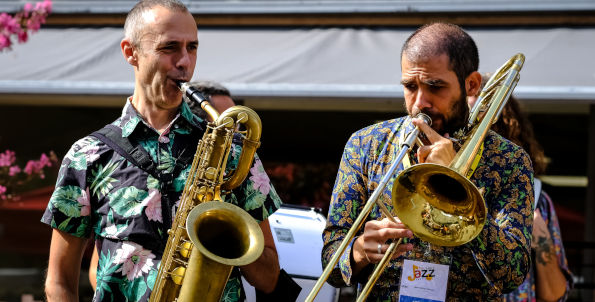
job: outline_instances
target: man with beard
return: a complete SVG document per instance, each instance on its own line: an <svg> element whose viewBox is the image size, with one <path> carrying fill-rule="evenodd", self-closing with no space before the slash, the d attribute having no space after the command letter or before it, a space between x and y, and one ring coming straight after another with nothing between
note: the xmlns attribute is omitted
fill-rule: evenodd
<svg viewBox="0 0 595 302"><path fill-rule="evenodd" d="M490 130L487 135L477 156L470 179L481 191L487 204L487 222L477 237L466 244L454 247L443 247L420 240L396 217L397 224L384 217L376 205L371 212L363 228L349 245L332 272L328 282L336 286L366 283L374 265L381 260L391 241L406 238L406 243L399 245L391 261L374 286L367 301L410 301L411 297L452 301L468 300L483 301L498 297L521 284L530 266L530 248L533 194L531 161L523 150ZM346 144L333 191L326 228L323 234L324 245L322 255L324 266L328 263L400 150L400 143L415 126L419 126L424 135L425 145L410 153L396 171L401 171L411 165L418 163L433 163L448 166L455 155L459 145L451 139L454 133L464 126L468 118L467 95L475 95L480 88L481 76L477 71L479 62L477 47L471 37L455 24L435 23L420 28L407 39L401 51L401 82L404 87L405 105L409 116L382 122L355 132ZM392 211L391 194L394 176L381 194L378 201L384 204ZM433 118L431 127L414 117L421 112ZM426 280L434 283L424 286Z"/></svg>

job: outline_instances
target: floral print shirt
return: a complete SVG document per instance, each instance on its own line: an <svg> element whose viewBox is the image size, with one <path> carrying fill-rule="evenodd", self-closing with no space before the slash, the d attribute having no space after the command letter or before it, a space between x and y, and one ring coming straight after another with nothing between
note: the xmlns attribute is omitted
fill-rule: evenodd
<svg viewBox="0 0 595 302"><path fill-rule="evenodd" d="M484 149L479 163L470 179L479 188L485 188L484 197L488 211L486 224L478 236L466 244L455 247L443 247L415 238L409 241L414 245L414 250L390 262L371 292L368 301L397 301L399 289L402 263L404 258L428 262L450 264L447 289L447 301L484 301L494 299L512 290L522 283L530 267L530 243L532 226L533 176L531 161L525 151L490 130L484 141ZM373 125L355 132L346 144L332 194L326 227L323 233L324 246L322 252L323 266L327 265L360 212L399 152L399 139L402 131L408 132L413 129L408 118L402 117ZM352 276L351 259L352 241L332 272L328 282L336 286L349 285L356 282L365 284L373 269L370 264L356 276ZM391 193L394 176L380 195L379 200L392 210ZM382 219L380 211L376 205L369 215L368 220ZM403 170L402 163L397 171ZM363 233L363 226L358 234Z"/></svg>
<svg viewBox="0 0 595 302"><path fill-rule="evenodd" d="M569 292L573 285L572 275L568 267L568 264L562 240L560 228L558 220L552 200L546 192L542 190L537 201L537 207L540 211L550 233L553 243L553 247L556 254L559 266L566 278L566 293L557 301L566 301ZM524 282L514 291L504 296L503 301L533 302L537 301L536 290L535 286L536 280L534 267L532 266Z"/></svg>
<svg viewBox="0 0 595 302"><path fill-rule="evenodd" d="M128 161L95 137L87 136L73 145L62 162L55 189L41 221L54 228L78 237L95 237L99 258L97 273L97 287L93 301L147 301L155 282L161 257L168 239L167 231L171 226L190 166L185 167L178 175L173 175L173 181L169 188L164 188L158 179ZM179 113L161 135L148 125L128 101L124 107L121 117L112 123L122 129L122 135L140 144L148 153L156 165L158 173L173 173L176 160L186 149L194 149L197 143L196 139L189 140L190 135L198 131L201 138L206 122L193 115L186 103L182 102ZM280 207L281 202L262 166L257 156L246 180L229 194L224 196L224 201L237 205L244 209L258 222L262 221ZM235 268L227 284L221 301L238 301L243 295L239 269ZM228 161L227 169L232 169L237 165L242 146L233 145Z"/></svg>

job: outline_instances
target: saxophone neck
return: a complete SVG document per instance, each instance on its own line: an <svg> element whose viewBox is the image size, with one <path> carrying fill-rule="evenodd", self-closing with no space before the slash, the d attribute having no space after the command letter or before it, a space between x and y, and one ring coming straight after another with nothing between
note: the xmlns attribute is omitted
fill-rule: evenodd
<svg viewBox="0 0 595 302"><path fill-rule="evenodd" d="M236 123L241 124L245 127L245 131L243 131L243 140L242 149L237 165L232 173L227 178L221 187L225 191L230 190L240 185L249 173L255 154L256 149L260 146L260 138L262 130L262 124L258 114L248 107L236 105L226 110L219 118L216 122L217 125L230 125L232 120L235 128Z"/></svg>
<svg viewBox="0 0 595 302"><path fill-rule="evenodd" d="M191 86L189 82L177 82L178 86L185 96L193 102L199 103L201 108L206 112L213 121L218 120L219 114L215 108L211 106L209 101L199 90L192 86Z"/></svg>

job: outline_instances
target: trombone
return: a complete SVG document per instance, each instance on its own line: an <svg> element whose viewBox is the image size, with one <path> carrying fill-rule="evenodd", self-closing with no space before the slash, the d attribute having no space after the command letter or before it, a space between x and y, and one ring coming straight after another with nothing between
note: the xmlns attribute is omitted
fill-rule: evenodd
<svg viewBox="0 0 595 302"><path fill-rule="evenodd" d="M519 53L510 58L505 64L501 66L487 82L474 106L471 110L465 133L460 139L465 142L448 167L436 164L426 163L414 165L403 171L396 177L392 190L392 200L396 215L418 238L431 243L446 246L458 246L473 240L481 231L486 221L487 209L481 192L467 177L475 156L479 151L489 129L497 120L519 79L519 73L524 63L525 57ZM348 245L353 239L376 203L385 216L394 221L393 215L382 202L377 202L379 196L386 186L389 180L419 134L417 126L402 145L398 156L364 206L360 214L324 270L305 301L312 302L336 265ZM388 264L402 238L396 242L392 242L381 261L376 265L375 269L363 289L357 301L365 301L372 288ZM429 118L422 117L426 122L430 124ZM484 114L478 117L481 110Z"/></svg>

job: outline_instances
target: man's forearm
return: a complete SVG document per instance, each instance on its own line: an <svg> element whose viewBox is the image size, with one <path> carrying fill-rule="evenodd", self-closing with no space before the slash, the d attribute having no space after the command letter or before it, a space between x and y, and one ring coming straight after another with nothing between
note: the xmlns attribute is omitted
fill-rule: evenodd
<svg viewBox="0 0 595 302"><path fill-rule="evenodd" d="M80 238L55 229L52 231L52 237L50 247L50 254L46 279L45 284L45 292L47 297L47 301L51 302L56 301L61 302L78 301L78 290L80 274L80 265L87 242L87 238Z"/></svg>
<svg viewBox="0 0 595 302"><path fill-rule="evenodd" d="M557 301L562 297L563 297L566 291L567 280L560 268L560 267L553 245L552 241L542 237L534 238L534 240L538 240L537 246L535 249L536 257L535 261L536 279L536 286L537 299L545 301Z"/></svg>
<svg viewBox="0 0 595 302"><path fill-rule="evenodd" d="M241 267L241 271L246 280L257 289L263 292L268 293L272 292L275 288L280 271L277 253L275 249L270 247L265 246L263 253L254 263Z"/></svg>

